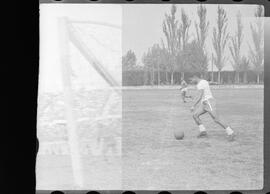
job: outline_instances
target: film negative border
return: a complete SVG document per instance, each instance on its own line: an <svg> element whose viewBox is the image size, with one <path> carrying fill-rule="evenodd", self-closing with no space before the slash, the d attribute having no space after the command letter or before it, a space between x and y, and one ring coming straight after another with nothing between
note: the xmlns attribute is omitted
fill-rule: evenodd
<svg viewBox="0 0 270 194"><path fill-rule="evenodd" d="M269 119L270 112L268 108L270 105L269 101L270 93L270 66L265 65L264 69L265 73L264 102L264 140L265 138L264 145L264 189L260 190L243 190L235 191L231 190L223 191L222 190L216 191L178 191L145 191L141 190L131 191L109 191L105 190L95 191L85 191L87 190L79 191L81 190L75 191L68 190L62 191L37 191L36 194L69 194L73 193L78 194L101 194L105 193L116 194L140 194L144 193L155 194L183 194L181 193L190 194L205 194L203 193L212 194L218 193L229 194L239 194L268 193L270 192L270 156L269 152L270 144L268 140L270 139L270 132L268 129L270 126L270 117ZM257 0L259 1L251 0L234 0L225 0L221 1L213 0L183 0L179 1L175 0L157 0L153 1L149 0L40 0L40 3L81 3L79 4L87 3L85 4L92 3L102 4L111 3L124 4L128 3L147 4L149 3L154 4L196 4L200 3L207 4L259 4L264 5L265 11L265 16L268 17L270 16L270 0ZM270 26L265 28L265 53L270 53ZM265 64L270 64L270 58L265 57ZM268 21L265 25L270 24Z"/></svg>
<svg viewBox="0 0 270 194"><path fill-rule="evenodd" d="M38 2L43 3L77 3L81 4L94 3L102 3L106 4L106 3L110 4L114 3L121 4L131 4L135 3L140 4L163 4L161 3L170 4L196 4L200 3L205 4L259 4L267 6L267 5L269 2L269 0L256 0L258 1L252 0L41 0Z"/></svg>

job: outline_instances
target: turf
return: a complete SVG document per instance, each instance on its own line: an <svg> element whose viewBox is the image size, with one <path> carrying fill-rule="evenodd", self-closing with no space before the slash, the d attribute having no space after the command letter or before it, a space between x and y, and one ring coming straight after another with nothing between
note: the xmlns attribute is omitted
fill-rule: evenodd
<svg viewBox="0 0 270 194"><path fill-rule="evenodd" d="M213 94L217 100L217 108L222 119L232 126L237 135L235 142L227 142L225 131L214 123L211 119L209 115L203 115L202 119L208 131L209 137L206 139L197 139L198 130L193 120L189 110L191 103L182 103L180 94L178 90L127 90L123 92L122 147L122 183L123 189L176 190L186 190L225 189L235 190L246 189L261 189L263 185L263 89L217 89L213 90ZM184 140L175 140L173 134L173 130L182 130L185 134ZM194 95L194 91L190 91L190 95Z"/></svg>
<svg viewBox="0 0 270 194"><path fill-rule="evenodd" d="M113 157L108 158L108 161L104 161L101 156L96 156L86 155L81 157L82 167L83 185L80 187L77 185L75 183L71 166L71 161L70 156L66 155L39 155L37 159L36 184L36 189L39 190L119 190L121 187L121 157Z"/></svg>
<svg viewBox="0 0 270 194"><path fill-rule="evenodd" d="M122 94L122 157L112 156L107 163L101 156L86 155L82 157L84 183L83 188L79 188L74 185L70 156L66 155L38 155L37 162L37 189L66 190L73 189L100 190L149 190L186 190L227 189L231 190L254 189L261 189L263 185L263 89L230 89L214 89L213 93L217 100L217 107L223 120L229 123L235 131L237 135L235 142L227 142L225 131L215 124L208 115L204 115L202 119L208 131L209 137L205 139L196 139L198 131L189 110L191 103L182 103L179 90L171 89L160 89L124 90ZM174 138L174 130L182 130L185 134L184 139L179 141ZM194 95L193 89L189 94Z"/></svg>

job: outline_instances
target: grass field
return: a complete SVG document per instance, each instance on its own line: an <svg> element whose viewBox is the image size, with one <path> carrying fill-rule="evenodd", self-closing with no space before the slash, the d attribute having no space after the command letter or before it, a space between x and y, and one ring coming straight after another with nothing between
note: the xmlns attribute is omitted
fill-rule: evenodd
<svg viewBox="0 0 270 194"><path fill-rule="evenodd" d="M209 133L209 137L205 139L197 139L198 130L193 120L189 110L191 103L182 103L179 90L173 89L149 89L123 90L122 97L122 156L111 156L107 162L100 156L86 155L82 156L84 185L81 189L74 186L70 155L45 155L39 154L37 160L37 189L64 190L76 189L127 190L182 190L189 189L193 190L222 189L238 190L243 189L260 189L263 185L263 89L226 89L213 89L213 93L217 100L217 106L222 117L226 121L233 127L237 135L235 142L227 142L225 131L215 124L208 115L204 115L202 119ZM180 141L174 140L173 130L183 130L186 138ZM85 124L84 130L89 131L92 127ZM194 89L189 92L194 95Z"/></svg>
<svg viewBox="0 0 270 194"><path fill-rule="evenodd" d="M82 169L81 173L84 180L82 187L75 185L71 162L71 158L67 150L69 150L68 141L67 126L65 122L65 112L63 98L60 93L54 96L49 94L40 99L39 105L47 108L40 108L41 115L38 119L40 124L37 130L40 143L36 167L37 190L42 190L46 189L53 190L73 190L71 189L88 190L92 189L95 190L102 189L106 190L121 189L121 102L121 97L114 95L109 90L95 90L74 92L75 96L75 106L74 111L80 119L86 119L77 122L77 133L79 141L79 148L82 154L81 157ZM109 150L106 162L101 152L103 146L97 146L97 133L102 137L100 144L104 145L104 136L112 144L112 139L107 137L109 134L117 142L116 153ZM110 105L106 110L108 114L102 115L105 102L110 93ZM91 120L103 116L105 119L107 115L120 116L120 118L114 118L96 121ZM120 133L117 135L113 132Z"/></svg>
<svg viewBox="0 0 270 194"><path fill-rule="evenodd" d="M123 109L122 128L122 189L177 190L193 189L191 190L220 189L261 189L263 186L263 89L217 89L213 90L213 94L217 100L217 107L223 120L228 122L236 132L237 136L235 142L227 142L225 131L213 123L209 115L203 115L202 119L209 133L208 139L197 139L198 130L193 120L189 110L191 103L182 103L179 90L166 90L150 89L148 90L125 90L123 93L122 105ZM185 134L184 140L178 141L174 139L173 130L182 130ZM193 94L194 90L189 93Z"/></svg>
<svg viewBox="0 0 270 194"><path fill-rule="evenodd" d="M36 177L37 181L36 188L38 190L98 190L113 190L121 188L121 157L110 158L110 162L104 161L102 157L92 156L88 155L82 157L82 171L84 182L83 186L81 188L76 186L74 183L74 179L71 166L71 161L70 156L66 155L40 155L37 159L37 170Z"/></svg>

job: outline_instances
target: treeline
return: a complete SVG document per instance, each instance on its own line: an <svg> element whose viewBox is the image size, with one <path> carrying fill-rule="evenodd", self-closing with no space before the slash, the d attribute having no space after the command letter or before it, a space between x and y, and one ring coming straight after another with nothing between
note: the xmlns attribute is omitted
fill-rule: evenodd
<svg viewBox="0 0 270 194"><path fill-rule="evenodd" d="M122 74L123 86L132 86L155 85L179 85L181 82L181 72L174 72L173 74L174 80L173 78L173 83L171 83L171 74L168 72L163 71L157 72L158 71L153 72L155 73L142 70L132 70L128 71L123 71ZM239 79L236 83L235 76L236 78L236 72L234 71L222 71L220 75L221 79L219 83L222 84L256 84L258 83L257 79L257 75L254 71L238 72ZM218 72L205 72L207 73L201 75L201 77L209 81L213 82L218 83ZM189 79L194 73L190 72L186 72L184 80L189 81ZM262 72L259 77L260 77L259 83L263 83L264 77L264 73Z"/></svg>
<svg viewBox="0 0 270 194"><path fill-rule="evenodd" d="M207 9L202 5L198 6L197 10L198 22L192 22L184 9L180 9L180 20L176 18L177 7L172 5L170 13L165 15L162 25L163 32L165 36L165 40L161 39L161 43L156 43L145 52L142 58L143 66L138 65L136 55L131 49L122 57L123 77L123 85L146 85L177 84L181 78L187 79L194 72L198 73L210 80L220 83L259 83L262 81L264 61L263 29L263 25L260 18L264 15L262 6L257 6L254 14L255 22L250 25L253 47L249 48L248 57L241 55L241 48L243 41L243 26L241 14L238 11L237 18L237 28L235 34L229 34L227 28L228 24L228 20L226 12L221 6L218 6L217 11L218 16L216 25L213 28L212 40L213 48L213 52L209 53L205 47L205 41L208 35L209 27L209 23L206 19L207 13ZM222 70L227 62L231 62L234 72L223 72ZM213 73L208 71L209 60L217 67L218 71ZM190 26L194 23L196 31L196 36L192 38L189 33ZM224 52L227 47L230 52L230 60L224 56Z"/></svg>

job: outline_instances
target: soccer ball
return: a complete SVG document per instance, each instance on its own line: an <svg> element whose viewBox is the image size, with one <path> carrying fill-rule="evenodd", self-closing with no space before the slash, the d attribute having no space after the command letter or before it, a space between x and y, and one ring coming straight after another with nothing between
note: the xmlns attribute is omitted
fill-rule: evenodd
<svg viewBox="0 0 270 194"><path fill-rule="evenodd" d="M175 130L174 133L175 139L180 140L182 140L184 137L184 132L180 130Z"/></svg>

